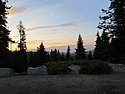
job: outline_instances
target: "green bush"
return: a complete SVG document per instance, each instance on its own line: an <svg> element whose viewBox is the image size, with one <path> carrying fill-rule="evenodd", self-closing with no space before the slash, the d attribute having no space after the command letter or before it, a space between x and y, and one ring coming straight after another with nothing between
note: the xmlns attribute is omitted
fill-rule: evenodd
<svg viewBox="0 0 125 94"><path fill-rule="evenodd" d="M118 64L125 64L125 56L121 57L120 57L109 59L110 64L111 63Z"/></svg>
<svg viewBox="0 0 125 94"><path fill-rule="evenodd" d="M112 70L108 63L108 62L101 61L95 60L91 61L81 61L78 63L82 66L81 67L80 73L91 74L106 74L111 73Z"/></svg>
<svg viewBox="0 0 125 94"><path fill-rule="evenodd" d="M47 66L48 74L52 75L61 74L67 74L68 72L68 66L72 63L68 62L51 62L44 64Z"/></svg>
<svg viewBox="0 0 125 94"><path fill-rule="evenodd" d="M76 65L80 65L81 66L80 73L87 74L108 74L112 72L112 70L108 63L108 62L101 61L97 60L90 60L92 61L85 60L81 60L79 61L74 61L60 62L51 62L44 64L46 65L48 70L48 74L52 75L61 74L67 74L71 71L68 69L68 65L69 66L73 64Z"/></svg>

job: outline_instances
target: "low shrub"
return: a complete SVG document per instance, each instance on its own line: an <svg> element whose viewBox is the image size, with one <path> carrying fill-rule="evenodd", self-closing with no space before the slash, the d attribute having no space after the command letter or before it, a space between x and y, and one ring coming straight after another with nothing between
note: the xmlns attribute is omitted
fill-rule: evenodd
<svg viewBox="0 0 125 94"><path fill-rule="evenodd" d="M44 64L47 66L48 74L52 75L61 74L67 74L68 72L68 66L72 63L68 62L51 62Z"/></svg>
<svg viewBox="0 0 125 94"><path fill-rule="evenodd" d="M108 74L112 72L112 70L108 63L108 62L101 61L95 60L91 61L80 61L80 63L78 63L82 66L81 67L80 73L91 74Z"/></svg>
<svg viewBox="0 0 125 94"><path fill-rule="evenodd" d="M92 61L84 60L80 60L78 61L74 61L60 62L51 62L44 64L47 66L48 74L52 75L61 74L68 74L70 70L69 71L68 66L72 65L72 64L76 65L80 65L81 66L80 73L85 74L108 74L112 72L112 70L108 63L108 62L96 60L90 60Z"/></svg>
<svg viewBox="0 0 125 94"><path fill-rule="evenodd" d="M124 57L120 57L109 59L110 64L111 63L118 64L125 64L125 55Z"/></svg>

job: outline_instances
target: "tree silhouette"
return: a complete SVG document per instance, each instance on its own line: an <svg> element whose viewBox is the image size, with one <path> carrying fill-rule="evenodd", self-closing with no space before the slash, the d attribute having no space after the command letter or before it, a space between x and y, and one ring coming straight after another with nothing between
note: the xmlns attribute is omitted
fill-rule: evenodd
<svg viewBox="0 0 125 94"><path fill-rule="evenodd" d="M75 54L76 54L76 59L81 60L85 59L86 57L85 49L83 45L83 41L81 35L79 33L78 41L77 42L77 46Z"/></svg>
<svg viewBox="0 0 125 94"><path fill-rule="evenodd" d="M92 53L93 52L89 51L88 56L88 60L92 60Z"/></svg>
<svg viewBox="0 0 125 94"><path fill-rule="evenodd" d="M26 48L26 35L24 29L25 31L25 29L22 24L22 21L20 21L18 28L20 35L20 43L18 43L18 48L19 46L20 51L26 50L27 46Z"/></svg>
<svg viewBox="0 0 125 94"><path fill-rule="evenodd" d="M4 67L4 63L6 67L6 64L5 63L9 62L7 61L9 57L8 57L9 55L9 51L8 47L9 45L8 44L10 40L9 36L10 32L7 28L6 26L7 22L6 19L7 17L6 16L8 13L7 9L10 9L10 7L7 7L6 3L8 2L6 1L2 2L4 1L0 0L0 64L1 62L0 67L2 67L2 62Z"/></svg>
<svg viewBox="0 0 125 94"><path fill-rule="evenodd" d="M50 61L54 61L54 53L53 49L51 49L50 54Z"/></svg>
<svg viewBox="0 0 125 94"><path fill-rule="evenodd" d="M103 30L101 37L100 36L98 31L97 34L96 44L95 47L96 45L94 55L95 59L98 59L107 60L109 56L108 57L109 44L109 40L108 33L104 31Z"/></svg>
<svg viewBox="0 0 125 94"><path fill-rule="evenodd" d="M102 46L103 45L102 42L101 38L98 31L96 36L97 36L95 47L94 54L94 58L97 59L101 59L102 55L102 49L103 51Z"/></svg>
<svg viewBox="0 0 125 94"><path fill-rule="evenodd" d="M71 59L70 50L70 46L68 46L66 56L66 60L70 60Z"/></svg>
<svg viewBox="0 0 125 94"><path fill-rule="evenodd" d="M57 61L61 61L60 60L61 55L59 50L58 48L57 55Z"/></svg>
<svg viewBox="0 0 125 94"><path fill-rule="evenodd" d="M61 53L60 59L61 61L65 61L65 57L64 53Z"/></svg>
<svg viewBox="0 0 125 94"><path fill-rule="evenodd" d="M27 59L26 45L26 40L25 29L24 31L25 28L23 26L21 20L18 27L18 28L20 36L20 43L18 43L19 51L17 52L17 56L18 60L16 65L15 66L15 72L21 72L26 71L28 66Z"/></svg>
<svg viewBox="0 0 125 94"><path fill-rule="evenodd" d="M61 59L61 54L59 50L55 49L53 49L55 50L51 49L50 54L50 61L60 61Z"/></svg>
<svg viewBox="0 0 125 94"><path fill-rule="evenodd" d="M58 61L58 53L56 48L54 51L54 60L57 61Z"/></svg>
<svg viewBox="0 0 125 94"><path fill-rule="evenodd" d="M27 53L29 53L29 59L28 66L31 67L35 67L39 66L39 62L37 52L31 52L33 51Z"/></svg>
<svg viewBox="0 0 125 94"><path fill-rule="evenodd" d="M39 47L37 49L37 53L39 61L39 65L41 65L47 62L48 61L47 58L47 51L46 51L44 46L42 42Z"/></svg>
<svg viewBox="0 0 125 94"><path fill-rule="evenodd" d="M102 55L101 55L103 60L107 60L109 58L109 54L108 56L109 52L108 53L109 49L109 39L110 39L107 32L105 31L103 31L101 36L102 44Z"/></svg>
<svg viewBox="0 0 125 94"><path fill-rule="evenodd" d="M64 53L60 53L59 48L58 50L56 49L53 50L52 48L49 55L50 61L64 61L65 60L65 56Z"/></svg>
<svg viewBox="0 0 125 94"><path fill-rule="evenodd" d="M105 14L104 16L100 16L101 23L100 21L98 28L103 30L104 31L108 31L109 33L111 42L110 43L110 48L109 50L110 54L110 58L116 58L121 57L119 58L123 57L124 59L125 55L125 44L124 46L125 40L125 0L110 0L110 4L111 3L108 9L109 10L106 10L102 9L103 13Z"/></svg>
<svg viewBox="0 0 125 94"><path fill-rule="evenodd" d="M33 66L34 64L34 58L33 60L34 56L34 55L32 51L30 53L29 59L28 66Z"/></svg>

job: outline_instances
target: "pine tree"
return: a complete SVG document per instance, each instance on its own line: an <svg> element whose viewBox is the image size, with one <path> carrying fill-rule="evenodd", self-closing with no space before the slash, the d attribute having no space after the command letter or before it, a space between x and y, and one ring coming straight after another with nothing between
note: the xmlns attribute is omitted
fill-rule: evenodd
<svg viewBox="0 0 125 94"><path fill-rule="evenodd" d="M4 1L0 0L0 63L8 63L7 62L7 60L9 56L9 51L8 47L9 45L8 44L10 40L9 36L10 32L7 28L6 26L7 22L6 19L7 17L6 16L8 13L7 9L10 9L10 7L7 7L6 3L8 2L6 1L2 2ZM3 64L0 64L1 65Z"/></svg>
<svg viewBox="0 0 125 94"><path fill-rule="evenodd" d="M57 55L57 60L60 61L60 52L58 48Z"/></svg>
<svg viewBox="0 0 125 94"><path fill-rule="evenodd" d="M33 51L29 52L29 58L28 67L35 67L39 66L39 60L38 59L37 52L31 52Z"/></svg>
<svg viewBox="0 0 125 94"><path fill-rule="evenodd" d="M83 41L81 36L80 33L78 39L77 44L77 48L74 50L76 50L75 55L76 53L76 59L78 60L82 60L86 58L86 56L85 49L83 45Z"/></svg>
<svg viewBox="0 0 125 94"><path fill-rule="evenodd" d="M50 61L54 61L54 53L53 49L51 49L50 54Z"/></svg>
<svg viewBox="0 0 125 94"><path fill-rule="evenodd" d="M58 53L56 48L54 51L54 61L58 61Z"/></svg>
<svg viewBox="0 0 125 94"><path fill-rule="evenodd" d="M51 49L50 54L50 61L61 61L59 60L64 61L65 57L63 53L60 53L59 48L58 50L56 49L52 50L54 49Z"/></svg>
<svg viewBox="0 0 125 94"><path fill-rule="evenodd" d="M101 41L102 39L104 49L107 48L108 48L109 44L109 39L108 32L103 31L101 37Z"/></svg>
<svg viewBox="0 0 125 94"><path fill-rule="evenodd" d="M20 21L18 28L20 35L20 43L18 43L18 48L19 46L20 51L25 51L27 47L26 46L26 39L25 28L23 26L22 21Z"/></svg>
<svg viewBox="0 0 125 94"><path fill-rule="evenodd" d="M66 56L66 60L70 60L71 59L70 50L70 46L68 46Z"/></svg>
<svg viewBox="0 0 125 94"><path fill-rule="evenodd" d="M124 46L125 40L125 0L114 0L114 1L112 0L111 3L110 10L112 10L112 13L113 15L111 19L113 19L112 23L113 23L112 27L114 28L112 32L110 32L113 37L112 38L111 46L114 47L115 51L114 49L115 52L113 54L117 55L114 57L121 57L119 58L123 57L125 60L125 44Z"/></svg>
<svg viewBox="0 0 125 94"><path fill-rule="evenodd" d="M93 52L89 51L88 56L88 60L92 60L92 53Z"/></svg>
<svg viewBox="0 0 125 94"><path fill-rule="evenodd" d="M34 55L32 51L30 52L28 53L30 53L28 65L29 67L33 65L34 61L33 63L33 59Z"/></svg>
<svg viewBox="0 0 125 94"><path fill-rule="evenodd" d="M65 57L64 53L61 53L61 61L65 61Z"/></svg>
<svg viewBox="0 0 125 94"><path fill-rule="evenodd" d="M39 65L43 65L42 64L47 62L48 61L47 58L47 51L46 51L44 46L42 42L38 48L37 47L37 52L39 61Z"/></svg>
<svg viewBox="0 0 125 94"><path fill-rule="evenodd" d="M109 57L109 37L107 32L105 31L103 31L101 36L102 44L101 42L102 46L102 55L101 55L103 60L107 60Z"/></svg>
<svg viewBox="0 0 125 94"><path fill-rule="evenodd" d="M15 66L15 72L22 72L27 70L28 65L27 58L26 45L26 39L25 28L23 26L21 20L18 27L18 28L20 36L20 42L18 43L19 51L17 53L18 62L17 63Z"/></svg>
<svg viewBox="0 0 125 94"><path fill-rule="evenodd" d="M109 56L108 54L109 48L109 40L108 33L104 31L103 30L101 37L100 36L98 31L97 33L96 46L95 44L96 48L95 46L94 58L96 59L107 60Z"/></svg>
<svg viewBox="0 0 125 94"><path fill-rule="evenodd" d="M97 59L101 59L102 55L102 53L103 47L102 49L103 45L101 38L99 34L99 33L98 31L96 36L97 36L95 47L94 54L94 58Z"/></svg>
<svg viewBox="0 0 125 94"><path fill-rule="evenodd" d="M58 61L58 60L60 57L59 58L60 54L59 50L55 49L53 50L52 48L50 53L51 61Z"/></svg>
<svg viewBox="0 0 125 94"><path fill-rule="evenodd" d="M100 16L101 23L100 21L98 28L109 32L111 42L110 43L110 48L109 50L110 54L110 58L116 58L121 57L119 58L123 57L124 59L125 55L125 44L124 46L125 40L125 0L110 0L110 4L111 3L108 9L109 10L106 10L102 9L103 13L105 14L104 16Z"/></svg>

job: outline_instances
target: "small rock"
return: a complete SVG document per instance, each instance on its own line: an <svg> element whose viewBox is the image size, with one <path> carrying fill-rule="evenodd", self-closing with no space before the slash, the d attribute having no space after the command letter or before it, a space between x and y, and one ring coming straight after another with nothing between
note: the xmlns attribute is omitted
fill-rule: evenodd
<svg viewBox="0 0 125 94"><path fill-rule="evenodd" d="M79 74L79 70L81 69L81 66L77 65L70 65L69 67L68 65L69 71L70 69L71 74Z"/></svg>

